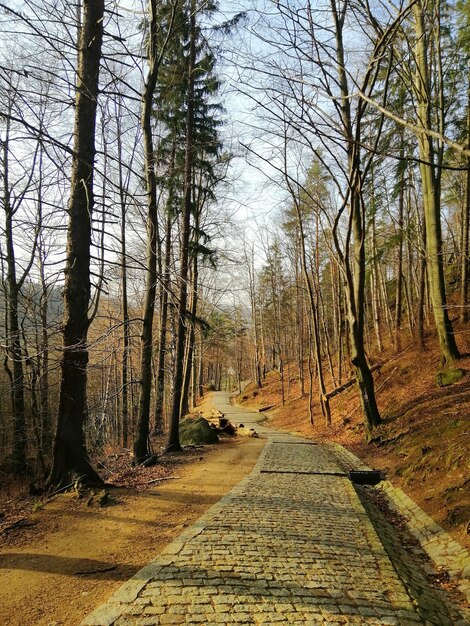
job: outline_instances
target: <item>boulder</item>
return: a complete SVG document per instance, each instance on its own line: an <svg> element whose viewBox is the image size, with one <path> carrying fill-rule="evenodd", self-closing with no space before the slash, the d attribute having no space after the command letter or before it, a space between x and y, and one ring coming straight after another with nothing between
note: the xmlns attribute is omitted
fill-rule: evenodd
<svg viewBox="0 0 470 626"><path fill-rule="evenodd" d="M209 423L205 418L198 416L200 417L187 417L182 419L179 426L180 442L183 445L200 445L218 443L218 438L217 433L211 428Z"/></svg>

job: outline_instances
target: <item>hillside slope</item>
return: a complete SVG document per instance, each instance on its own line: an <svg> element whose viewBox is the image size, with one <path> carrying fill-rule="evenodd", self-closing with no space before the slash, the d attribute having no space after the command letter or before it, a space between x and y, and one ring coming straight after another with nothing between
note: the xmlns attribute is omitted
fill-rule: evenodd
<svg viewBox="0 0 470 626"><path fill-rule="evenodd" d="M296 432L316 440L330 440L344 445L372 467L385 470L389 479L403 490L454 537L460 543L470 549L470 354L465 356L458 365L466 371L466 375L458 383L442 388L437 386L435 378L440 362L437 347L430 338L426 352L419 352L414 344L407 345L398 356L391 353L381 355L382 368L374 374L379 406L384 422L374 433L373 441L366 445L359 398L354 385L331 400L332 426L327 428L316 399L317 390L314 386L313 424L310 423L308 405L308 384L304 384L307 396L300 398L297 370L291 367L285 404L281 402L281 387L279 373L275 371L269 372L260 390L251 382L235 401L243 405L260 408L274 407L266 413L270 423L277 428Z"/></svg>

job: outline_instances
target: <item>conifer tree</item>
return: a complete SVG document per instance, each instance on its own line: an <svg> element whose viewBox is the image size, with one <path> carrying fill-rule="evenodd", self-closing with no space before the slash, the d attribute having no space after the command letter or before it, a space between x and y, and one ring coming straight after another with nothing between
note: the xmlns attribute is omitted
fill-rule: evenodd
<svg viewBox="0 0 470 626"><path fill-rule="evenodd" d="M181 89L173 89L174 98L182 97L182 102L173 102L174 109L167 112L167 123L175 142L184 137L184 144L175 145L176 163L182 179L180 261L177 346L170 428L167 447L169 451L179 449L179 420L182 412L187 410L188 402L187 398L194 345L194 321L197 315L197 283L198 269L197 264L199 255L211 257L213 252L201 238L204 234L200 226L200 214L208 199L213 199L213 188L218 181L217 164L221 146L218 134L220 105L212 101L220 86L215 73L215 56L197 20L214 12L218 6L212 3L205 4L200 10L194 0L188 4L187 34L182 30L182 57L175 67L184 67ZM188 310L189 282L192 266L192 295L191 310ZM179 111L185 111L185 117L180 117Z"/></svg>

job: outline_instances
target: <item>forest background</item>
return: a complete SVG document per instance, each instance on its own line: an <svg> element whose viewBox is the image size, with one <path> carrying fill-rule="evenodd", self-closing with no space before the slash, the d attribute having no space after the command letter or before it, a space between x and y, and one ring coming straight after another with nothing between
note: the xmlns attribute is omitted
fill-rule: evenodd
<svg viewBox="0 0 470 626"><path fill-rule="evenodd" d="M57 489L79 476L94 484L102 481L93 464L98 455L117 447L132 449L134 462L146 461L152 453L151 434L165 434L167 451L180 449L178 423L207 388L242 389L242 381L253 379L255 397L273 376L278 386L277 404L284 406L300 398L303 410L298 422L334 433L350 430L352 415L334 399L355 387L359 436L377 444L385 442L384 428L407 416L401 369L390 369L384 382L398 392L385 409L377 400L377 377L387 363L411 351L415 360L407 365L413 372L430 359L435 375L422 390L411 377L405 393L408 402L452 383L466 399L465 354L468 349L468 290L470 174L469 4L465 1L415 0L408 2L353 0L225 3L173 0L162 2L54 2L0 2L2 61L0 69L1 179L2 230L0 242L3 369L0 373L0 451L5 474L33 478ZM452 422L459 452L464 453L468 433L459 413ZM455 467L458 490L467 484L464 455Z"/></svg>

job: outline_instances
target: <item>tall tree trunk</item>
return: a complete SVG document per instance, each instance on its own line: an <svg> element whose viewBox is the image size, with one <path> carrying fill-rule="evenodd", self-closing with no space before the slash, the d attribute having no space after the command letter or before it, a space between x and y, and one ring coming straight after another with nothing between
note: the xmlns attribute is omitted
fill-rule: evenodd
<svg viewBox="0 0 470 626"><path fill-rule="evenodd" d="M380 293L378 271L378 254L376 240L376 225L375 206L372 206L372 216L371 220L372 232L372 239L371 243L372 249L371 293L371 300L375 334L376 334L377 346L378 351L382 353L383 349L381 330L380 299Z"/></svg>
<svg viewBox="0 0 470 626"><path fill-rule="evenodd" d="M424 210L424 217L426 233L426 243L428 282L436 328L443 364L451 364L460 357L447 310L443 261L443 254L440 213L440 187L436 174L434 163L434 150L432 138L424 132L418 134L418 139ZM430 80L427 57L428 53L422 1L418 1L413 7L414 21L416 39L415 48L416 70L414 78L414 87L417 103L417 122L419 127L425 131L431 128Z"/></svg>
<svg viewBox="0 0 470 626"><path fill-rule="evenodd" d="M193 261L193 270L192 275L190 317L190 328L188 338L188 348L184 378L183 391L181 405L181 415L188 414L190 409L189 402L189 396L190 384L193 366L195 343L195 321L197 313L198 299L198 261L197 254L195 251ZM196 232L199 226L196 223Z"/></svg>
<svg viewBox="0 0 470 626"><path fill-rule="evenodd" d="M468 293L469 271L469 229L470 207L470 157L467 157L466 163L465 184L465 195L462 210L462 226L461 249L460 293L460 322L465 323L470 318L469 310ZM467 98L467 147L470 148L470 76L468 77L469 83L467 89L468 93Z"/></svg>
<svg viewBox="0 0 470 626"><path fill-rule="evenodd" d="M49 346L48 323L49 292L46 273L46 262L47 254L42 232L40 228L37 239L39 280L41 289L39 305L40 331L38 369L39 397L40 435L40 449L43 456L50 458L52 451L52 423L49 400ZM39 181L37 193L37 201L39 221L42 224L43 204L43 148L41 145L39 163Z"/></svg>
<svg viewBox="0 0 470 626"><path fill-rule="evenodd" d="M396 283L394 329L394 340L395 350L398 354L401 348L401 332L403 300L403 266L404 214L405 186L405 167L401 164L398 197L398 249L397 258ZM400 159L404 160L404 134L402 130L401 138L400 155Z"/></svg>
<svg viewBox="0 0 470 626"><path fill-rule="evenodd" d="M198 384L198 395L202 398L204 394L203 383L204 385L204 380L203 373L204 369L203 352L203 337L202 333L199 333L199 339L198 362L198 378L197 376Z"/></svg>
<svg viewBox="0 0 470 626"><path fill-rule="evenodd" d="M44 250L40 243L39 248L39 267L41 286L40 310L41 330L41 349L40 380L40 406L41 428L41 447L44 454L48 457L52 454L52 424L49 397L49 347L48 324L48 313L49 295L45 271L45 255Z"/></svg>
<svg viewBox="0 0 470 626"><path fill-rule="evenodd" d="M188 98L187 105L184 186L184 196L182 222L180 274L180 279L176 357L176 367L174 379L174 386L169 435L166 449L168 452L181 450L179 435L179 426L182 394L184 381L185 355L186 323L188 290L189 258L190 224L192 208L192 179L194 152L193 139L194 113L194 100L196 45L196 5L195 0L191 0L189 34Z"/></svg>
<svg viewBox="0 0 470 626"><path fill-rule="evenodd" d="M63 350L57 430L54 445L53 466L48 481L49 487L66 484L74 472L90 483L102 483L101 479L91 465L87 454L83 427L87 409L87 369L88 357L87 336L89 323L88 312L90 297L90 257L93 199L93 183L95 148L95 129L104 15L104 0L84 1L82 27L80 32L74 136L74 152L72 167L64 293Z"/></svg>
<svg viewBox="0 0 470 626"><path fill-rule="evenodd" d="M255 381L258 388L262 388L261 373L260 339L259 334L258 318L256 300L255 280L254 257L254 251L252 251L251 258L247 258L249 275L249 287L251 310L251 315L253 323L254 349L254 365Z"/></svg>
<svg viewBox="0 0 470 626"><path fill-rule="evenodd" d="M329 0L335 22L336 52L338 79L341 95L341 111L342 123L347 144L349 179L349 191L350 229L348 241L352 235L352 268L351 268L348 250L344 254L336 232L333 233L337 252L342 260L345 272L345 296L347 313L349 324L349 339L352 363L356 372L356 378L365 420L366 431L370 431L382 422L376 402L373 378L365 356L364 343L365 268L365 222L364 207L362 203L360 156L360 134L359 129L360 119L356 120L356 134L353 131L350 100L347 79L343 39L343 32L346 4L344 4L341 14L337 11L336 0Z"/></svg>
<svg viewBox="0 0 470 626"><path fill-rule="evenodd" d="M165 390L165 368L167 345L168 319L168 311L170 280L171 244L172 217L170 210L170 206L168 206L167 217L165 231L165 256L164 261L161 306L160 317L160 332L156 383L155 398L155 430L156 434L162 434L164 430L163 423L163 414Z"/></svg>
<svg viewBox="0 0 470 626"><path fill-rule="evenodd" d="M121 248L120 252L121 260L121 306L123 339L122 350L121 375L122 399L122 413L118 418L120 421L119 429L121 442L124 448L128 448L129 440L129 392L128 388L129 382L130 335L130 322L128 300L127 269L127 255L126 232L127 208L127 193L124 180L123 171L122 146L123 148L121 123L122 117L122 111L121 100L117 103L118 109L116 122L117 128L117 143L119 190L121 230Z"/></svg>
<svg viewBox="0 0 470 626"><path fill-rule="evenodd" d="M417 313L417 342L420 350L425 350L425 338L424 325L425 311L426 289L426 258L425 249L420 253L418 271L419 273ZM423 247L426 248L426 232L423 228Z"/></svg>
<svg viewBox="0 0 470 626"><path fill-rule="evenodd" d="M153 99L157 83L159 64L157 41L157 0L149 0L148 63L149 67L142 100L142 122L144 145L145 171L147 200L147 235L145 296L142 315L143 321L141 340L141 384L136 438L134 444L134 456L135 462L140 463L149 455L149 431L152 378L153 326L156 293L157 275L157 256L160 256L160 243L158 229L157 190L155 164L155 155L152 126Z"/></svg>
<svg viewBox="0 0 470 626"><path fill-rule="evenodd" d="M318 302L307 266L307 262L305 246L305 238L303 220L299 204L295 203L299 228L301 261L304 280L309 299L311 314L311 331L312 349L315 359L318 382L319 402L321 407L322 413L326 420L327 425L331 425L331 415L329 401L326 395L321 357L318 315L317 306ZM314 415L310 409L311 423ZM309 379L312 380L311 374Z"/></svg>
<svg viewBox="0 0 470 626"><path fill-rule="evenodd" d="M298 260L296 257L295 264L295 277L296 299L296 304L295 308L296 312L296 322L297 332L296 343L297 359L299 375L299 395L301 399L305 394L304 367L304 300L301 285L301 278L299 275Z"/></svg>
<svg viewBox="0 0 470 626"><path fill-rule="evenodd" d="M338 274L338 266L330 258L331 291L332 295L333 321L333 329L337 351L337 384L340 385L342 381L343 365L343 334L342 330L343 326L342 311L342 307L341 303L342 299L342 294L340 282Z"/></svg>
<svg viewBox="0 0 470 626"><path fill-rule="evenodd" d="M199 380L200 370L199 364L200 364L198 335L200 335L200 329L195 338L194 342L193 357L193 361L191 382L190 405L190 409L196 408L197 404L197 400L200 396L199 391L200 384Z"/></svg>
<svg viewBox="0 0 470 626"><path fill-rule="evenodd" d="M13 467L15 472L24 473L27 468L27 442L24 385L23 357L21 343L21 335L19 321L19 296L20 290L17 278L15 251L13 237L13 222L14 208L11 204L9 174L9 140L10 124L7 118L5 138L3 142L3 158L4 162L3 175L5 223L6 254L7 268L7 296L6 303L8 324L7 329L7 359L12 362L11 368L5 359L5 366L11 382L10 389L13 424Z"/></svg>
<svg viewBox="0 0 470 626"><path fill-rule="evenodd" d="M308 403L309 417L310 424L313 425L315 421L315 417L313 407L313 388L314 376L313 353L313 324L312 315L310 315L308 322L308 361L309 383Z"/></svg>

